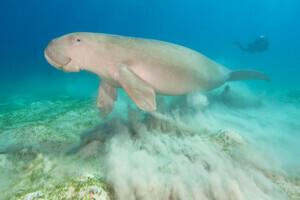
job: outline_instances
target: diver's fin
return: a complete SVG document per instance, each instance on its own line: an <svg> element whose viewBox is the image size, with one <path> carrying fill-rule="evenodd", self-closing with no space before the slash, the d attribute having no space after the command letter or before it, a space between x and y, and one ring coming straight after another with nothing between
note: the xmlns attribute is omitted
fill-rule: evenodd
<svg viewBox="0 0 300 200"><path fill-rule="evenodd" d="M97 106L101 112L101 113L103 116L103 117L107 115L112 111L117 94L117 90L116 88L112 86L104 80L102 79L99 87L98 94L97 102Z"/></svg>
<svg viewBox="0 0 300 200"><path fill-rule="evenodd" d="M152 87L139 77L133 72L128 69L125 65L120 68L119 73L119 81L121 85L123 88L140 109L145 110L143 111L151 112L156 110L156 95L154 90Z"/></svg>
<svg viewBox="0 0 300 200"><path fill-rule="evenodd" d="M238 71L234 71L230 72L230 74L228 80L229 81L247 80L261 80L270 81L271 79L266 75L260 72L252 70L240 70Z"/></svg>

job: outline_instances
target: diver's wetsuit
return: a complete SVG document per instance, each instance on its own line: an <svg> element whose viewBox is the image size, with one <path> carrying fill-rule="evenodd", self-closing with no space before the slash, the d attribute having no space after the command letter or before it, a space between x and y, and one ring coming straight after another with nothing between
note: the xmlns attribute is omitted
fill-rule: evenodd
<svg viewBox="0 0 300 200"><path fill-rule="evenodd" d="M262 36L258 37L254 42L248 44L246 47L244 46L239 42L235 42L235 43L240 49L240 50L251 53L261 52L266 51L269 47L269 42L266 37Z"/></svg>

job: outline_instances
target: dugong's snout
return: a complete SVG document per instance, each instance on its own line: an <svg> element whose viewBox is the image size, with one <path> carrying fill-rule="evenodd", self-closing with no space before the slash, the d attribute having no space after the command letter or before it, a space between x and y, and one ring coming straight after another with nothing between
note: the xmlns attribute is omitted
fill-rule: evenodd
<svg viewBox="0 0 300 200"><path fill-rule="evenodd" d="M44 55L47 61L53 66L57 68L62 68L67 65L71 62L71 58L66 55L65 54L62 48L58 48L60 47L56 45L55 40L54 40L49 43L44 52Z"/></svg>

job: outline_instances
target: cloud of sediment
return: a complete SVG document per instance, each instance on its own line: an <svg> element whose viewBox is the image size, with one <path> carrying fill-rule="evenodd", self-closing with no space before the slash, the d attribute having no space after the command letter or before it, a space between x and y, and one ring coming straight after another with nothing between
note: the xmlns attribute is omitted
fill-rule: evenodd
<svg viewBox="0 0 300 200"><path fill-rule="evenodd" d="M281 151L272 152L270 146L264 146L281 138L279 131L287 129L284 119L275 114L273 118L264 120L266 116L270 117L267 110L272 110L272 105L261 108L253 108L249 110L230 108L220 104L216 104L191 116L187 115L176 117L169 115L170 120L168 125L162 125L157 129L149 129L145 123L140 123L134 136L126 124L121 124L112 138L105 143L106 153L104 164L106 179L113 188L117 199L185 199L189 200L198 199L235 200L260 199L264 200L287 199L286 195L274 177L279 176L283 169L282 164L286 160L277 161L273 158L283 159L275 154ZM184 130L180 123L192 129L191 132ZM173 122L174 129L164 128L162 132L161 127L165 126L170 127ZM272 132L275 124L279 132ZM256 114L264 115L253 119ZM206 100L204 106L208 106ZM270 151L259 151L269 149ZM230 113L229 109L233 109Z"/></svg>

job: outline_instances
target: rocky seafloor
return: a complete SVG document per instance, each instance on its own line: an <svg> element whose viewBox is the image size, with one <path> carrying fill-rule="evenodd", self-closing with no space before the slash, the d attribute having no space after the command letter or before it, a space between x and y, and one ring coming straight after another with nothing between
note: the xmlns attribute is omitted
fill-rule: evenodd
<svg viewBox="0 0 300 200"><path fill-rule="evenodd" d="M159 112L149 114L141 112L132 105L128 107L130 101L123 97L119 99L112 114L104 120L100 117L93 98L83 98L59 97L55 99L31 99L27 97L1 98L0 107L0 199L6 200L13 199L31 200L40 199L92 199L99 200L116 199L135 200L144 199L191 200L195 199L234 200L300 199L300 160L297 153L300 142L300 105L299 92L292 91L269 95L257 95L240 88L227 88L223 90L207 94L194 94L187 97L171 98L158 97Z"/></svg>

